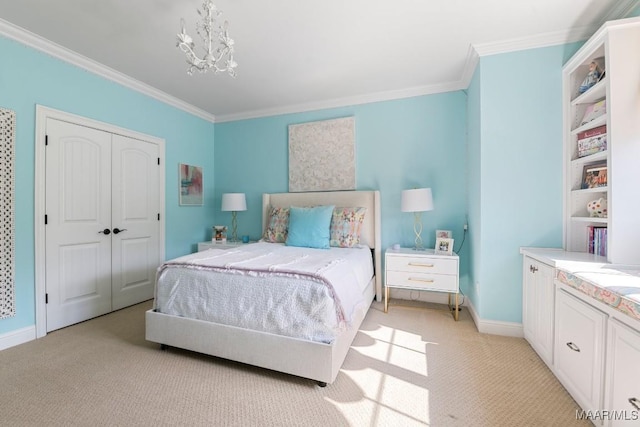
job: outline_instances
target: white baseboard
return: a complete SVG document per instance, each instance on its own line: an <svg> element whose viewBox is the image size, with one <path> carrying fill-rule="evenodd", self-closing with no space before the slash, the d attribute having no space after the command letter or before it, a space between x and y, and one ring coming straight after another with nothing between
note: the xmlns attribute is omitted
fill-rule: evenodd
<svg viewBox="0 0 640 427"><path fill-rule="evenodd" d="M466 304L478 331L482 333L522 338L524 337L523 330L523 326L521 323L507 322L488 320L481 319L478 315L470 299L467 299Z"/></svg>
<svg viewBox="0 0 640 427"><path fill-rule="evenodd" d="M23 328L0 335L0 350L2 350L21 344L31 341L36 339L36 330L34 325L29 327Z"/></svg>

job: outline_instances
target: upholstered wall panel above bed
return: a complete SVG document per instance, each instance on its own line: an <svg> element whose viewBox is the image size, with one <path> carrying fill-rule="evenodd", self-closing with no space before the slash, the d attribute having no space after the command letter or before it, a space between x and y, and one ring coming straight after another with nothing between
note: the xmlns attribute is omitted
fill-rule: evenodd
<svg viewBox="0 0 640 427"><path fill-rule="evenodd" d="M289 192L351 190L356 189L355 150L355 117L347 117L338 119L313 122L293 125L289 125Z"/></svg>

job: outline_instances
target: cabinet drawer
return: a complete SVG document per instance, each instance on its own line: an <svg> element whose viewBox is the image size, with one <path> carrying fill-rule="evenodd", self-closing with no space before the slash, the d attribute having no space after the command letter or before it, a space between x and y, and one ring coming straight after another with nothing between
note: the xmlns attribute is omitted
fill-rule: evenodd
<svg viewBox="0 0 640 427"><path fill-rule="evenodd" d="M418 289L442 291L447 292L458 292L457 276L453 275L429 274L415 272L397 271L391 271L387 270L386 285L390 287L398 287Z"/></svg>
<svg viewBox="0 0 640 427"><path fill-rule="evenodd" d="M606 319L607 315L559 289L556 295L556 323L555 362L557 376L579 405L585 410L602 407L602 391L604 367L604 343Z"/></svg>
<svg viewBox="0 0 640 427"><path fill-rule="evenodd" d="M637 408L640 404L640 370L637 365L640 358L640 333L615 320L610 320L609 325L609 341L607 357L608 369L606 390L605 409L623 414L623 419L609 420L608 426L620 426L639 425L640 412Z"/></svg>
<svg viewBox="0 0 640 427"><path fill-rule="evenodd" d="M433 258L423 257L414 257L392 256L386 258L386 269L389 271L397 271L417 273L436 274L446 274L457 275L458 271L458 263L456 259Z"/></svg>

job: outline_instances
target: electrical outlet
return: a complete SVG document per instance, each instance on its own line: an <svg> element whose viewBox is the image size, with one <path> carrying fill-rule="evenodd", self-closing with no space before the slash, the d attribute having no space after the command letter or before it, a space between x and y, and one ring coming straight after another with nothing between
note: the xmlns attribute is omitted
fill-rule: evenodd
<svg viewBox="0 0 640 427"><path fill-rule="evenodd" d="M466 231L468 230L468 224L465 223L463 226L463 230Z"/></svg>

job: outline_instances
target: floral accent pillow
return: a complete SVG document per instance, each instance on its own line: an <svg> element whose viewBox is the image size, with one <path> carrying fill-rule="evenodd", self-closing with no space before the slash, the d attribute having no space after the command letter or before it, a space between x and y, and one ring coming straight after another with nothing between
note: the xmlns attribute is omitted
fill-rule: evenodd
<svg viewBox="0 0 640 427"><path fill-rule="evenodd" d="M365 207L336 207L333 212L330 227L330 246L335 247L352 247L358 245L360 241L360 234L366 211Z"/></svg>
<svg viewBox="0 0 640 427"><path fill-rule="evenodd" d="M284 243L286 240L288 232L289 218L290 209L288 208L268 206L268 219L267 226L262 237L263 241L273 243Z"/></svg>

